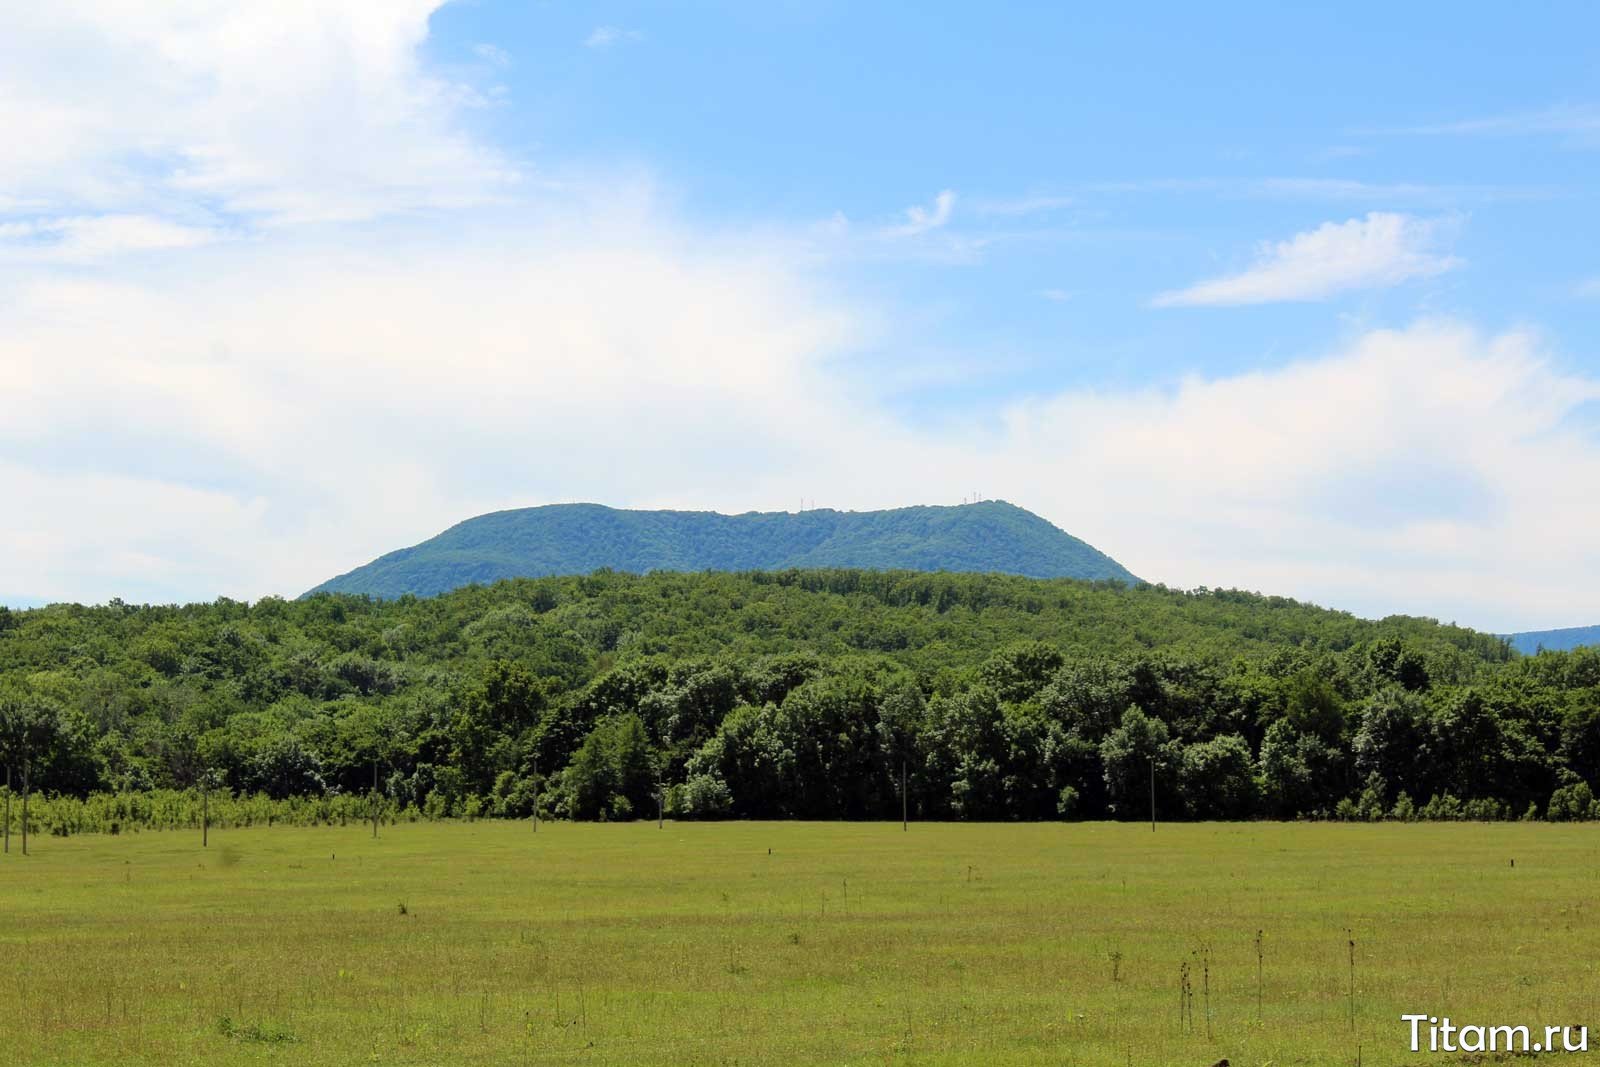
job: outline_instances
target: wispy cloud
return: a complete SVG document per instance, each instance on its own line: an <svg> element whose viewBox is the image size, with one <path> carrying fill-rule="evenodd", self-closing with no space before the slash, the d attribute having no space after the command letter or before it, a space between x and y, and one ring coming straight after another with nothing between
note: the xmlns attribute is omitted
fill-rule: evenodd
<svg viewBox="0 0 1600 1067"><path fill-rule="evenodd" d="M1459 266L1461 259L1432 251L1439 223L1400 214L1376 212L1340 223L1330 222L1284 241L1262 243L1253 266L1241 272L1205 281L1186 288L1159 294L1152 303L1159 307L1237 305L1320 300L1346 290L1394 285L1414 278L1434 276Z"/></svg>
<svg viewBox="0 0 1600 1067"><path fill-rule="evenodd" d="M1279 177L1258 179L1244 184L1243 188L1254 196L1334 200L1414 200L1437 197L1450 191L1442 187L1419 183L1376 183L1351 179L1311 177Z"/></svg>
<svg viewBox="0 0 1600 1067"><path fill-rule="evenodd" d="M1378 182L1334 177L1285 175L1258 177L1155 178L1088 182L1073 187L1084 194L1136 195L1140 194L1201 195L1245 199L1273 199L1386 204L1401 202L1420 204L1452 204L1469 201L1540 198L1551 196L1552 187L1451 185L1416 182Z"/></svg>
<svg viewBox="0 0 1600 1067"><path fill-rule="evenodd" d="M630 30L608 25L603 25L595 28L584 41L585 46L589 48L605 48L624 43L636 42L642 39L642 32L635 30Z"/></svg>
<svg viewBox="0 0 1600 1067"><path fill-rule="evenodd" d="M1544 138L1552 140L1566 148L1577 150L1600 150L1600 105L1593 104L1556 105L1545 109L1494 114L1440 122L1370 129L1357 132L1370 137L1464 137L1487 138Z"/></svg>
<svg viewBox="0 0 1600 1067"><path fill-rule="evenodd" d="M1330 162L1366 156L1372 153L1371 147L1345 144L1328 146L1312 154L1310 158L1316 162Z"/></svg>
<svg viewBox="0 0 1600 1067"><path fill-rule="evenodd" d="M975 211L982 216L1009 217L1020 217L1052 212L1077 205L1079 199L1074 196L1039 194L1006 199L992 199L980 201L973 205Z"/></svg>
<svg viewBox="0 0 1600 1067"><path fill-rule="evenodd" d="M511 62L510 54L504 49L491 43L479 43L472 48L475 54L492 66L500 68L510 67Z"/></svg>
<svg viewBox="0 0 1600 1067"><path fill-rule="evenodd" d="M1567 135L1592 143L1600 143L1600 105L1562 105L1539 110L1495 115L1436 123L1378 129L1365 132L1386 135L1453 136L1502 136Z"/></svg>
<svg viewBox="0 0 1600 1067"><path fill-rule="evenodd" d="M930 205L914 205L905 209L903 222L889 227L884 231L888 236L906 237L918 235L944 227L950 219L957 195L949 189L938 193Z"/></svg>
<svg viewBox="0 0 1600 1067"><path fill-rule="evenodd" d="M1586 299L1600 299L1600 276L1596 276L1581 281L1576 287L1576 294L1580 297Z"/></svg>
<svg viewBox="0 0 1600 1067"><path fill-rule="evenodd" d="M979 261L999 238L994 233L972 232L950 226L958 195L945 189L926 204L907 206L897 219L854 222L840 210L809 225L800 234L807 256L839 265L847 262L969 264Z"/></svg>
<svg viewBox="0 0 1600 1067"><path fill-rule="evenodd" d="M124 254L195 247L216 240L221 234L214 228L192 226L146 215L102 215L24 220L0 224L0 257L27 261L79 263L96 262Z"/></svg>

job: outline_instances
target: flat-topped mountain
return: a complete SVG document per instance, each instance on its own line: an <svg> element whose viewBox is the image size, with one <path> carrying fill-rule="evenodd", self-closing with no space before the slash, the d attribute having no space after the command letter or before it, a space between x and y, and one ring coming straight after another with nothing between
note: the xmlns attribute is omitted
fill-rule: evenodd
<svg viewBox="0 0 1600 1067"><path fill-rule="evenodd" d="M1114 579L1135 585L1139 580L1118 562L1034 514L1001 500L956 506L924 506L865 512L818 510L727 515L712 512L620 510L594 504L564 504L503 511L469 519L418 545L392 552L310 590L367 594L387 599L409 593L428 597L471 583L487 584L505 578L584 574L603 568L629 572L782 570L792 568L848 568L1005 573L1038 578Z"/></svg>

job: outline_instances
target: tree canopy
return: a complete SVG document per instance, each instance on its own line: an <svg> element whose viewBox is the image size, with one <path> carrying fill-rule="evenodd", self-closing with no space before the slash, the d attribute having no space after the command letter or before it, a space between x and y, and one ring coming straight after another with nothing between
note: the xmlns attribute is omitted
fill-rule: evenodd
<svg viewBox="0 0 1600 1067"><path fill-rule="evenodd" d="M1260 594L972 574L797 569L793 572L596 574L471 586L437 597L379 601L349 594L173 606L60 606L8 612L0 629L0 764L31 763L35 787L73 796L193 788L207 775L227 791L278 798L367 794L376 768L385 801L426 814L528 815L538 795L547 814L599 819L653 816L658 790L679 817L898 818L904 765L908 806L917 817L979 819L1148 818L1151 769L1161 818L1436 815L1589 817L1600 768L1600 654L1585 650L1520 657L1500 638L1421 618L1372 621Z"/></svg>

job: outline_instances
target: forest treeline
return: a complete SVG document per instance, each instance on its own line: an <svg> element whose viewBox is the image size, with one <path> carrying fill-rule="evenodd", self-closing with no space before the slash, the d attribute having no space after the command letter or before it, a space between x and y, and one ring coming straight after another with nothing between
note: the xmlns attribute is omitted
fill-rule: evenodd
<svg viewBox="0 0 1600 1067"><path fill-rule="evenodd" d="M1160 818L1588 818L1600 816L1592 791L1600 772L1600 655L1588 650L1521 657L1494 636L1407 616L1372 622L1280 598L1232 591L971 575L829 570L766 573L622 574L512 581L387 602L345 595L172 606L58 606L0 613L0 757L17 792L24 767L43 819L58 831L183 822L203 788L224 811L295 821L357 818L379 805L387 819L531 815L585 819L656 817L658 798L674 818L898 819L903 798L913 818L989 820L1148 818L1152 771Z"/></svg>

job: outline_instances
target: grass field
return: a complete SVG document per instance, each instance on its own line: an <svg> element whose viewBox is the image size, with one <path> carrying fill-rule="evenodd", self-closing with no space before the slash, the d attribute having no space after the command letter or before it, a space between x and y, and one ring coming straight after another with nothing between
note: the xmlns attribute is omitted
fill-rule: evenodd
<svg viewBox="0 0 1600 1067"><path fill-rule="evenodd" d="M0 1063L11 1064L1044 1064L1356 1064L1378 1064L1446 1061L1408 1052L1401 1012L1420 1011L1481 1023L1591 1024L1600 992L1600 832L1579 825L1166 825L929 825L841 824L543 825L483 823L386 826L376 842L365 828L214 831L207 851L190 832L35 840L33 856L0 856ZM1183 965L1189 965L1193 1024L1183 1021ZM1258 1009L1256 932L1263 945Z"/></svg>

